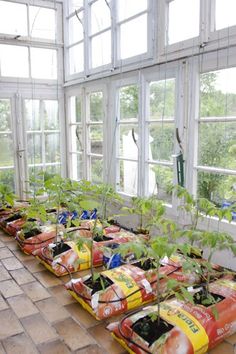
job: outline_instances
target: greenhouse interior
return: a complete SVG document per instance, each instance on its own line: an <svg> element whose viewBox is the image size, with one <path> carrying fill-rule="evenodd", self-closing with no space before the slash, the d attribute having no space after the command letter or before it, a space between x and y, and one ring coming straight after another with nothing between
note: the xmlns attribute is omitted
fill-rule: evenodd
<svg viewBox="0 0 236 354"><path fill-rule="evenodd" d="M126 354L236 354L236 90L236 0L0 0L0 354Z"/></svg>

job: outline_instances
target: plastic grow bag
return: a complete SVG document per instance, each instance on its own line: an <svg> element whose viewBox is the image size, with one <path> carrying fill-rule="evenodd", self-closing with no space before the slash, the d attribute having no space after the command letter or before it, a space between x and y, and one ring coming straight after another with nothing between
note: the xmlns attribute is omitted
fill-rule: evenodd
<svg viewBox="0 0 236 354"><path fill-rule="evenodd" d="M88 275L79 279L73 279L65 285L67 289L75 299L97 319L101 320L127 311L154 300L156 296L157 276L156 269L152 267L152 261L148 259L142 262L137 260L135 263L123 265L114 269L107 270L100 273L100 278L102 278L102 283L107 285L105 289L102 285L96 289L96 284L91 287L91 276ZM161 267L160 274L167 276L159 281L159 290L161 294L166 293L167 278L174 278L181 282L192 284L200 280L196 275L190 274L183 275L181 266L172 262Z"/></svg>
<svg viewBox="0 0 236 354"><path fill-rule="evenodd" d="M53 243L36 251L33 253L40 262L48 269L53 273L58 276L62 276L66 274L71 273L78 271L87 269L90 267L91 259L91 254L89 246L85 243L80 247L77 246L76 242L72 241L66 241L55 244ZM108 227L111 233L108 233L108 230L104 229L104 240L99 242L93 241L93 266L97 267L102 265L103 261L103 247L104 247L111 243L123 243L129 241L136 236L132 234L125 231L119 231L119 228L115 226ZM77 239L82 235L78 234ZM91 238L91 235L87 236Z"/></svg>
<svg viewBox="0 0 236 354"><path fill-rule="evenodd" d="M160 303L160 316L161 322L160 327L157 327L157 305L144 308L143 310L124 317L121 321L109 324L107 328L111 331L114 338L130 353L136 353L141 354L145 353L162 354L203 354L214 347L236 331L236 283L232 280L221 279L211 283L209 289L212 294L219 298L220 301L213 305L207 307L190 303L186 303L175 298Z"/></svg>
<svg viewBox="0 0 236 354"><path fill-rule="evenodd" d="M56 236L56 232L64 231L65 229L62 224L56 226L54 223L50 225L46 225L35 228L26 232L22 228L22 230L18 232L15 238L19 246L25 254L31 254L35 251L43 247L44 247L53 242ZM72 230L78 229L81 236L86 237L91 237L91 230L95 222L91 220L81 221L81 226L76 228L72 228Z"/></svg>

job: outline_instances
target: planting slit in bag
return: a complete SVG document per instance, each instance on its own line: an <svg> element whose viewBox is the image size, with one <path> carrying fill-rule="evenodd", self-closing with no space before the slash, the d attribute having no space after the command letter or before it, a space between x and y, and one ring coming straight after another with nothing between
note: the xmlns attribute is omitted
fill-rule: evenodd
<svg viewBox="0 0 236 354"><path fill-rule="evenodd" d="M73 279L66 284L66 288L76 300L98 320L110 317L138 307L155 299L156 298L157 278L156 268L151 259L146 259L137 261L131 264L126 264L113 269L107 270L100 273L99 278L93 281L91 275L88 275L79 279ZM189 273L183 274L181 264L171 261L168 265L167 263L160 268L160 273L163 277L159 282L159 293L164 294L167 290L167 279L171 278L184 283L192 284L201 280L197 275Z"/></svg>
<svg viewBox="0 0 236 354"><path fill-rule="evenodd" d="M73 239L77 239L77 241L62 241L57 243L53 243L34 252L34 256L49 270L57 276L61 276L82 270L88 269L91 265L91 250L88 244L84 241L82 245L78 246L77 242L80 237L87 237L91 242L92 234L86 235L81 235L81 231L79 229L73 237ZM110 244L119 244L127 242L137 237L133 234L126 231L120 231L120 228L114 225L104 229L104 235L96 241L96 237L93 239L92 264L95 268L103 264L103 256L104 248Z"/></svg>
<svg viewBox="0 0 236 354"><path fill-rule="evenodd" d="M174 298L160 303L160 321L158 321L158 312L157 305L147 307L142 310L126 316L118 322L109 324L107 328L111 331L114 338L130 353L135 353L142 354L146 353L161 354L203 354L217 345L229 336L236 332L236 284L234 280L225 279L221 279L214 282L209 285L209 294L214 300L211 304L206 301L204 306L204 288L191 289L194 301L194 304L178 300Z"/></svg>

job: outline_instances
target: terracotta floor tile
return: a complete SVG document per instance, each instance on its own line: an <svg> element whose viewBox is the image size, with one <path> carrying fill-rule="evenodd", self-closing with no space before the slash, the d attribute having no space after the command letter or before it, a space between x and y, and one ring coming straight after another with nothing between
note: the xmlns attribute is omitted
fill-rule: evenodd
<svg viewBox="0 0 236 354"><path fill-rule="evenodd" d="M35 259L31 259L33 260L30 260L24 263L24 266L32 273L41 272L39 271L44 271L45 269L45 268L42 264L38 263L39 262Z"/></svg>
<svg viewBox="0 0 236 354"><path fill-rule="evenodd" d="M64 287L63 285L58 285L60 286L56 286L49 289L50 293L57 298L58 302L63 305L66 305L71 303L75 303L76 301L69 293Z"/></svg>
<svg viewBox="0 0 236 354"><path fill-rule="evenodd" d="M24 330L21 324L11 309L7 309L9 310L5 310L1 311L0 316L1 321L0 332L0 340L23 332Z"/></svg>
<svg viewBox="0 0 236 354"><path fill-rule="evenodd" d="M210 354L235 354L234 348L231 344L224 342L223 342L216 347L207 353Z"/></svg>
<svg viewBox="0 0 236 354"><path fill-rule="evenodd" d="M34 260L35 259L34 256L30 255L28 255L22 252L22 251L18 249L13 251L14 255L18 258L17 259L23 262L31 260Z"/></svg>
<svg viewBox="0 0 236 354"><path fill-rule="evenodd" d="M39 352L42 354L67 354L71 353L71 352L62 341L58 340L53 342L48 343L44 343L38 346Z"/></svg>
<svg viewBox="0 0 236 354"><path fill-rule="evenodd" d="M8 258L13 256L12 252L7 248L5 246L4 248L0 248L0 259Z"/></svg>
<svg viewBox="0 0 236 354"><path fill-rule="evenodd" d="M104 323L100 323L100 324L96 326L89 329L87 330L100 345L102 347L109 353L115 354L119 354L124 353L124 349L119 343L114 340L110 334L105 328Z"/></svg>
<svg viewBox="0 0 236 354"><path fill-rule="evenodd" d="M32 342L30 338L29 338L23 333L3 340L3 344L7 354L21 354L19 353L26 354L37 354L38 352L35 346Z"/></svg>
<svg viewBox="0 0 236 354"><path fill-rule="evenodd" d="M77 302L76 303L70 304L65 306L65 307L77 321L83 325L83 327L88 328L92 327L98 324L100 322L97 320Z"/></svg>
<svg viewBox="0 0 236 354"><path fill-rule="evenodd" d="M75 322L72 318L69 318L65 320L60 322L59 322L54 325L58 333L64 340L71 350L76 350L87 346L91 344L94 344L94 341L92 337L83 329L82 329L80 325Z"/></svg>
<svg viewBox="0 0 236 354"><path fill-rule="evenodd" d="M8 297L8 302L18 317L19 318L27 317L36 313L38 313L38 309L37 308L29 298L24 294L17 296L9 298Z"/></svg>
<svg viewBox="0 0 236 354"><path fill-rule="evenodd" d="M15 257L9 257L11 258L6 258L1 260L2 264L4 265L7 270L9 270L9 271L18 269L23 268L23 266L21 262Z"/></svg>
<svg viewBox="0 0 236 354"><path fill-rule="evenodd" d="M52 298L48 298L37 302L36 305L43 315L48 321L52 323L58 321L60 321L70 316L70 313L67 311L65 309L62 305L55 301L56 300Z"/></svg>
<svg viewBox="0 0 236 354"><path fill-rule="evenodd" d="M108 353L103 351L105 350L101 348L97 345L91 345L87 347L80 350L78 350L77 349L76 354L104 354Z"/></svg>
<svg viewBox="0 0 236 354"><path fill-rule="evenodd" d="M0 311L8 308L8 305L5 301L1 295L0 296Z"/></svg>
<svg viewBox="0 0 236 354"><path fill-rule="evenodd" d="M0 243L0 248L5 247L5 245L1 240Z"/></svg>
<svg viewBox="0 0 236 354"><path fill-rule="evenodd" d="M0 354L6 354L6 352L3 347L1 343L0 344Z"/></svg>
<svg viewBox="0 0 236 354"><path fill-rule="evenodd" d="M18 250L19 248L13 237L10 237L12 238L5 243L5 244L11 251Z"/></svg>
<svg viewBox="0 0 236 354"><path fill-rule="evenodd" d="M0 291L5 298L12 297L10 296L15 296L23 293L21 289L16 283L14 280L8 280L0 282Z"/></svg>
<svg viewBox="0 0 236 354"><path fill-rule="evenodd" d="M35 281L35 279L30 272L26 269L25 268L21 268L21 269L14 270L10 272L11 275L19 285L20 285Z"/></svg>
<svg viewBox="0 0 236 354"><path fill-rule="evenodd" d="M40 314L36 314L22 319L21 321L24 327L32 339L36 344L40 344L47 341L56 339L58 336L56 332L43 318Z"/></svg>
<svg viewBox="0 0 236 354"><path fill-rule="evenodd" d="M8 235L4 233L3 233L1 234L0 235L0 241L2 241L5 245L5 243L10 241L11 242L15 241L14 240L13 237Z"/></svg>
<svg viewBox="0 0 236 354"><path fill-rule="evenodd" d="M49 287L57 286L62 284L61 280L58 278L53 274L46 270L38 273L34 273L34 276L39 280L42 285L48 288Z"/></svg>
<svg viewBox="0 0 236 354"><path fill-rule="evenodd" d="M234 334L229 337L225 339L226 342L236 346L236 333ZM235 351L236 353L236 350Z"/></svg>
<svg viewBox="0 0 236 354"><path fill-rule="evenodd" d="M0 264L0 282L4 280L12 279L11 278L11 277L7 270L6 270L2 264Z"/></svg>
<svg viewBox="0 0 236 354"><path fill-rule="evenodd" d="M40 283L36 282L31 282L33 283L29 283L22 285L22 287L23 291L30 297L32 301L38 301L47 298L51 296L50 294Z"/></svg>

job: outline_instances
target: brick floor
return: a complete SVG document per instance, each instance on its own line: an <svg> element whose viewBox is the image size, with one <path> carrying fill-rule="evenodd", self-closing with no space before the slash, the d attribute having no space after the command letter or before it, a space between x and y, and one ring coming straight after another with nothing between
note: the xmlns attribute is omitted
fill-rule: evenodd
<svg viewBox="0 0 236 354"><path fill-rule="evenodd" d="M64 288L63 283L69 280L68 276L57 278L49 272L31 256L24 255L16 246L15 241L0 231L0 354L70 354L123 354L127 352L113 339L105 328L107 322L103 321L99 322L95 319L76 302ZM236 333L212 350L208 354L236 354ZM73 276L78 277L82 274L78 272Z"/></svg>

